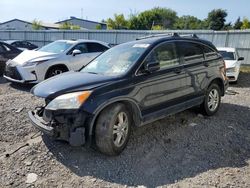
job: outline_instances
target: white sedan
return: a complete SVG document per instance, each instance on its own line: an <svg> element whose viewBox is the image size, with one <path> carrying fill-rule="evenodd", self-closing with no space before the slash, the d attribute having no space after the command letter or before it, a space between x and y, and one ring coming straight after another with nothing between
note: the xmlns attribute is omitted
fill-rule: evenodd
<svg viewBox="0 0 250 188"><path fill-rule="evenodd" d="M12 60L10 60L6 63L6 67L4 77L8 80L12 82L25 83L38 83L46 79L61 73L72 70L76 71L80 69L91 61L101 53L105 51L109 48L108 44L100 41L90 40L58 40L47 45L37 50L26 50Z"/></svg>
<svg viewBox="0 0 250 188"><path fill-rule="evenodd" d="M220 47L218 48L217 48L219 52L222 56L225 62L226 66L226 74L229 79L230 82L237 82L240 71L241 61L245 60L244 59L244 57L240 57L237 50L234 48L224 47Z"/></svg>

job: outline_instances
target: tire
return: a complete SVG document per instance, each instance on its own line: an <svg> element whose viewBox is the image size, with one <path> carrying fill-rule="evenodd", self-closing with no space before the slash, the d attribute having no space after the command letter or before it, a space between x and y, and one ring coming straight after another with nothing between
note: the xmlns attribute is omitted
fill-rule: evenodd
<svg viewBox="0 0 250 188"><path fill-rule="evenodd" d="M95 139L96 145L99 151L103 153L111 156L120 154L124 149L126 146L129 139L131 126L132 124L132 117L129 111L127 110L125 105L120 103L116 103L116 104L110 106L103 110L99 116L96 123L95 132ZM124 122L123 124L121 123Z"/></svg>
<svg viewBox="0 0 250 188"><path fill-rule="evenodd" d="M67 72L68 70L66 68L58 66L59 67L53 67L48 69L50 70L47 71L45 79L47 79L60 74L64 72Z"/></svg>
<svg viewBox="0 0 250 188"><path fill-rule="evenodd" d="M218 85L214 83L209 86L206 92L204 101L202 105L201 106L202 109L201 110L203 111L204 115L212 116L213 115L217 112L220 106L221 100L221 90Z"/></svg>

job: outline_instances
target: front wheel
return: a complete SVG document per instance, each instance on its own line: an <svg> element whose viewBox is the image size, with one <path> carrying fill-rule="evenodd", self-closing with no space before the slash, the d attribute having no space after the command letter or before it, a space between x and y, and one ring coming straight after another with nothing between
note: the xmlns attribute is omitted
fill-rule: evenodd
<svg viewBox="0 0 250 188"><path fill-rule="evenodd" d="M57 75L62 74L62 73L67 71L65 68L61 67L52 67L54 68L50 68L46 74L46 78L44 79L47 79Z"/></svg>
<svg viewBox="0 0 250 188"><path fill-rule="evenodd" d="M218 85L216 84L211 84L207 90L204 101L201 107L205 115L211 116L215 114L218 110L221 102L221 91Z"/></svg>
<svg viewBox="0 0 250 188"><path fill-rule="evenodd" d="M131 116L129 111L127 110L125 105L120 103L119 103L112 105L103 110L98 118L96 125L95 132L95 139L97 148L103 153L109 155L117 155L121 153L126 146L129 138L131 125L132 121Z"/></svg>

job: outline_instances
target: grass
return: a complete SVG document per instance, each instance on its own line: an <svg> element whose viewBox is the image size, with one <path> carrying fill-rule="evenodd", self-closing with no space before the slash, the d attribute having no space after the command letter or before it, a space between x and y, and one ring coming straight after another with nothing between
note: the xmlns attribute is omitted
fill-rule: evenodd
<svg viewBox="0 0 250 188"><path fill-rule="evenodd" d="M242 65L240 69L241 72L246 73L250 73L250 66L248 65Z"/></svg>

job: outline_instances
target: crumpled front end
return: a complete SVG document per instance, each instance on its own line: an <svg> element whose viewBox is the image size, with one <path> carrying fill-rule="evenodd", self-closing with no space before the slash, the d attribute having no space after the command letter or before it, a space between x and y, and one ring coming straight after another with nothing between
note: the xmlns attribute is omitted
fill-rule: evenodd
<svg viewBox="0 0 250 188"><path fill-rule="evenodd" d="M56 110L54 111L45 109L45 107L40 107L33 111L29 111L28 114L31 121L34 126L44 133L55 138L59 140L63 140L67 141L73 146L80 146L85 144L86 138L86 131L88 130L87 121L91 116L89 113L77 110Z"/></svg>

